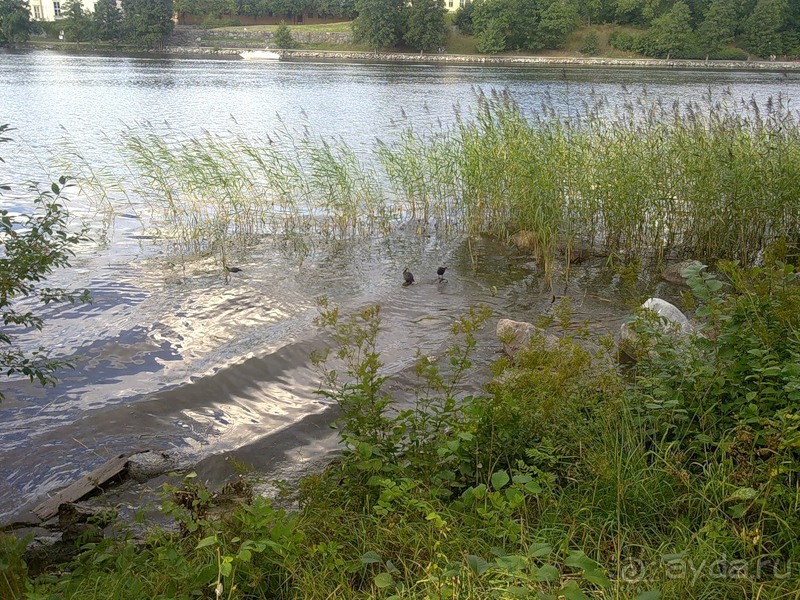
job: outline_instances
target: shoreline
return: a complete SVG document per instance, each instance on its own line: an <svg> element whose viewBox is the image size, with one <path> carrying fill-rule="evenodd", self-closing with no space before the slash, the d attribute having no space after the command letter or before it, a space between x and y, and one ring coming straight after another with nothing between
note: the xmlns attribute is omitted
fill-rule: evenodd
<svg viewBox="0 0 800 600"><path fill-rule="evenodd" d="M350 51L318 50L278 50L285 62L309 60L350 61L381 63L392 62L412 64L448 64L549 67L607 67L706 70L800 72L800 61L768 61L758 60L736 61L714 60L556 56L518 56L457 54ZM146 56L160 55L171 56L234 58L253 47L167 46L159 51L139 51L132 49L118 50L57 44L22 44L18 49L93 54L138 54Z"/></svg>

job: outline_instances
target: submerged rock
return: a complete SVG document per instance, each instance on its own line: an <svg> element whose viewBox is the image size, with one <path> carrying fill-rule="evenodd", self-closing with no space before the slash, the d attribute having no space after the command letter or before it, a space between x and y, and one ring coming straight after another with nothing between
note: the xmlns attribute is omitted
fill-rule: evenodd
<svg viewBox="0 0 800 600"><path fill-rule="evenodd" d="M686 285L687 281L685 277L682 274L684 269L691 266L699 266L703 263L695 260L686 260L668 266L662 273L662 278L670 283L677 285Z"/></svg>
<svg viewBox="0 0 800 600"><path fill-rule="evenodd" d="M165 452L159 451L146 451L131 455L128 459L128 472L130 477L139 483L143 483L148 480L178 468L178 462L174 457Z"/></svg>
<svg viewBox="0 0 800 600"><path fill-rule="evenodd" d="M658 317L659 328L663 332L678 339L688 337L693 331L693 327L686 316L674 305L660 298L649 298L638 310L650 310ZM635 330L632 323L624 323L620 329L619 348L628 356L636 361L646 350L639 335Z"/></svg>
<svg viewBox="0 0 800 600"><path fill-rule="evenodd" d="M498 322L496 331L498 339L502 342L504 351L508 356L513 358L520 350L530 345L531 341L538 338L543 340L545 348L549 349L555 347L558 342L558 338L551 334L546 333L541 329L530 323L514 321L509 319L502 319Z"/></svg>

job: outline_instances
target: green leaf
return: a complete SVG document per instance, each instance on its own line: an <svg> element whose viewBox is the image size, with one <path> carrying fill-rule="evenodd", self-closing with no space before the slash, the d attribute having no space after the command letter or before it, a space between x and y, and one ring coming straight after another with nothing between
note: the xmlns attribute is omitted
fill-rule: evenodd
<svg viewBox="0 0 800 600"><path fill-rule="evenodd" d="M498 490L505 486L510 480L510 478L507 472L503 470L496 472L492 474L491 480L492 486L494 490Z"/></svg>
<svg viewBox="0 0 800 600"><path fill-rule="evenodd" d="M219 566L219 570L222 575L226 577L230 577L232 570L232 566L231 562L226 559L231 557L225 557L225 559Z"/></svg>
<svg viewBox="0 0 800 600"><path fill-rule="evenodd" d="M535 570L536 580L543 582L552 582L559 581L561 577L560 571L554 566L550 564L545 564Z"/></svg>
<svg viewBox="0 0 800 600"><path fill-rule="evenodd" d="M497 557L496 562L499 567L513 573L519 571L525 567L527 561L525 556L517 555L506 555Z"/></svg>
<svg viewBox="0 0 800 600"><path fill-rule="evenodd" d="M573 580L563 587L561 591L562 595L569 600L590 600L588 596L582 592Z"/></svg>
<svg viewBox="0 0 800 600"><path fill-rule="evenodd" d="M661 592L654 590L650 590L641 593L636 596L634 600L660 600L661 596Z"/></svg>
<svg viewBox="0 0 800 600"><path fill-rule="evenodd" d="M394 586L395 582L391 574L386 572L382 572L375 576L374 581L375 586L380 589L388 588Z"/></svg>
<svg viewBox="0 0 800 600"><path fill-rule="evenodd" d="M572 551L568 556L564 562L565 565L574 568L590 571L594 570L598 568L598 563L591 559L582 552L580 551Z"/></svg>
<svg viewBox="0 0 800 600"><path fill-rule="evenodd" d="M749 487L741 487L736 490L731 495L727 500L750 500L754 499L758 496L758 492L754 489Z"/></svg>
<svg viewBox="0 0 800 600"><path fill-rule="evenodd" d="M480 557L475 555L467 555L467 562L469 566L474 573L479 576L486 572L492 565Z"/></svg>
<svg viewBox="0 0 800 600"><path fill-rule="evenodd" d="M524 502L524 498L523 494L520 490L516 488L511 487L506 489L504 493L512 508L515 508L519 506Z"/></svg>
<svg viewBox="0 0 800 600"><path fill-rule="evenodd" d="M586 570L583 575L586 580L598 586L603 588L607 588L611 586L611 582L610 581L603 572L598 569L593 570Z"/></svg>
<svg viewBox="0 0 800 600"><path fill-rule="evenodd" d="M52 183L51 185L51 189L53 193L57 195L60 193L60 189L58 185L56 183Z"/></svg>
<svg viewBox="0 0 800 600"><path fill-rule="evenodd" d="M548 544L544 543L536 543L529 545L527 553L529 557L541 557L549 555L552 551L552 546Z"/></svg>
<svg viewBox="0 0 800 600"><path fill-rule="evenodd" d="M381 557L377 552L373 551L367 551L361 558L361 562L364 564L382 563L384 561Z"/></svg>
<svg viewBox="0 0 800 600"><path fill-rule="evenodd" d="M218 541L216 534L205 538L199 541L195 549L199 549L216 544Z"/></svg>
<svg viewBox="0 0 800 600"><path fill-rule="evenodd" d="M542 492L541 486L538 482L534 481L528 481L524 486L526 490L530 493L534 494L538 494Z"/></svg>

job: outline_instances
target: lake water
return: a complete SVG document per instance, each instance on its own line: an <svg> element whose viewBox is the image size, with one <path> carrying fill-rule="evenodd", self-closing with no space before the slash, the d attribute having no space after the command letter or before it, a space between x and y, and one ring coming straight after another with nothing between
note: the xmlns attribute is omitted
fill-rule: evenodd
<svg viewBox="0 0 800 600"><path fill-rule="evenodd" d="M170 450L184 464L234 451L256 466L278 474L330 453L335 447L327 425L334 416L331 405L315 393L319 378L307 356L323 340L313 324L316 298L325 294L348 310L379 302L383 307L382 356L398 394L414 384L410 371L416 349L437 356L449 345L448 326L470 306L483 301L499 316L531 320L551 307L552 292L528 257L490 240L474 240L468 252L463 240L420 235L398 228L387 238L317 244L303 264L277 240L268 240L230 258L243 271L226 278L214 259L176 256L146 238L140 217L122 209L93 223L96 242L80 249L70 270L55 274L56 284L90 290L94 301L90 305L46 307L47 324L43 333L21 332L19 339L28 347L43 345L77 362L76 369L61 373L58 387L43 389L22 381L0 380L6 399L0 406L0 520L118 453L151 448ZM20 211L29 199L24 182L51 182L80 154L83 165L96 166L104 181L125 180L125 163L119 150L125 130L141 128L177 143L203 133L268 135L276 130L311 131L324 138L338 138L366 155L377 139L392 140L409 124L421 129L445 127L475 107L477 91L508 90L525 111L551 105L564 114L576 114L599 97L607 98L611 112L631 97L686 102L711 97L764 103L769 96L800 97L800 73L574 68L542 68L292 62L271 63L177 58L141 58L0 51L0 122L12 125L14 142L0 145L0 182L14 184L15 191L0 198L3 207ZM642 281L637 291L626 290L600 259L575 271L565 294L572 298L576 320L590 319L599 331L614 330L629 311L629 302L635 294L674 295L675 291L655 279ZM481 340L478 363L484 365L498 355L491 325ZM416 286L400 288L405 265L417 275ZM438 265L449 264L447 284L435 282ZM71 205L76 214L92 215L77 196Z"/></svg>

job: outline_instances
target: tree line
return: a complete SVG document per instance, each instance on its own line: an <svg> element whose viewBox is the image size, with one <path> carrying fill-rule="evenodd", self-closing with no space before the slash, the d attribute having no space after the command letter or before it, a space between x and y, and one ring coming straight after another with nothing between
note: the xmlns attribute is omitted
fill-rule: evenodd
<svg viewBox="0 0 800 600"><path fill-rule="evenodd" d="M535 51L562 47L571 33L582 25L611 24L629 26L613 34L609 41L614 48L654 57L744 59L750 54L762 57L800 57L800 0L474 0L456 13L454 22L461 32L476 37L478 52ZM68 0L63 9L66 18L58 22L68 40L129 42L156 48L171 30L173 12L206 16L212 19L310 14L326 17L353 18L354 39L376 50L401 47L428 52L446 44L448 33L443 0L241 0L173 0L142 0L123 0L121 11L114 0L99 0L93 12L86 12L78 0ZM35 26L30 20L27 0L0 0L0 44L24 41ZM591 55L597 51L596 33L589 33L582 51Z"/></svg>
<svg viewBox="0 0 800 600"><path fill-rule="evenodd" d="M747 52L764 58L800 55L800 3L796 0L476 0L457 12L456 23L462 32L476 36L479 52L495 53L512 50L534 51L563 46L569 34L579 26L605 23L632 26L612 36L610 42L614 48L656 57L691 58L747 58Z"/></svg>
<svg viewBox="0 0 800 600"><path fill-rule="evenodd" d="M54 23L39 22L30 19L30 10L27 0L0 0L0 45L26 42L32 34L41 32L52 33L63 30L65 41L86 42L109 42L115 44L127 43L146 48L160 48L173 28L172 18L174 11L172 0L123 0L121 10L115 0L98 0L93 11L86 10L79 0L67 0L61 7L62 18Z"/></svg>
<svg viewBox="0 0 800 600"><path fill-rule="evenodd" d="M238 16L256 17L271 16L288 16L310 14L333 18L338 17L350 19L355 18L355 0L175 0L175 8L176 12L208 17L212 19L234 18Z"/></svg>

